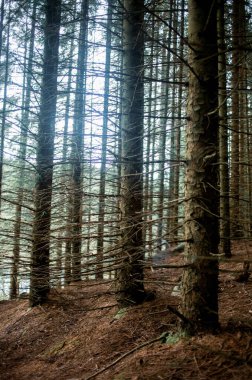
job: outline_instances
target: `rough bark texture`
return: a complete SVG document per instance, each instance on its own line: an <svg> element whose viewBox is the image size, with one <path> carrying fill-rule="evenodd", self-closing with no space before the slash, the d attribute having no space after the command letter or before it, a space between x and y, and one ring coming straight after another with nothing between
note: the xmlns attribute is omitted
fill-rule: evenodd
<svg viewBox="0 0 252 380"><path fill-rule="evenodd" d="M46 9L44 59L39 121L37 155L37 174L35 194L35 210L33 234L32 264L31 271L30 300L30 305L33 306L40 304L46 301L49 290L49 268L50 234L51 206L53 166L54 144L55 116L56 109L57 89L58 52L59 42L60 14L61 4L61 0L47 0L45 3Z"/></svg>
<svg viewBox="0 0 252 380"><path fill-rule="evenodd" d="M185 235L186 243L185 252L187 263L191 266L183 273L182 302L181 309L188 322L183 325L183 329L189 334L204 330L215 329L218 325L218 263L212 254L217 254L219 241L218 228L218 203L219 196L217 186L218 162L218 117L217 48L216 13L215 3L211 0L202 1L189 0L189 21L190 67L188 110L188 124L186 134L186 147L187 163L185 181L185 196L186 200L185 213Z"/></svg>
<svg viewBox="0 0 252 380"><path fill-rule="evenodd" d="M118 299L120 304L138 303L142 301L144 297L143 274L143 266L142 261L144 257L143 249L142 222L142 203L143 181L142 177L143 165L143 93L143 50L144 46L143 33L143 19L144 13L143 8L144 4L144 0L124 0L123 40L123 80L122 103L122 148L121 171L122 175L121 182L121 204L122 268L117 272L118 279L117 283L118 287Z"/></svg>

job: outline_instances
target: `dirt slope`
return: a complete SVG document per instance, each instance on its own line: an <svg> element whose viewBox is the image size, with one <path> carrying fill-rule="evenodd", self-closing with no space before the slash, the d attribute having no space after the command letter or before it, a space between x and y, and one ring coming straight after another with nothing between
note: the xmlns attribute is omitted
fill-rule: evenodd
<svg viewBox="0 0 252 380"><path fill-rule="evenodd" d="M50 296L50 301L44 306L30 309L27 300L9 301L0 301L0 380L52 379L67 380L109 379L120 380L149 380L168 379L179 380L232 379L247 380L252 379L252 285L251 279L246 283L235 282L233 274L223 272L220 277L220 316L222 328L218 335L208 335L190 339L177 339L176 332L177 317L166 306L177 307L180 298L171 296L171 291L180 274L180 270L159 269L148 273L146 279L146 287L156 291L156 299L139 306L132 307L125 311L118 312L111 282L85 282L60 290L54 290ZM222 265L222 269L241 269L241 265L235 261ZM169 338L158 338L164 333L170 334ZM243 252L238 252L240 259Z"/></svg>

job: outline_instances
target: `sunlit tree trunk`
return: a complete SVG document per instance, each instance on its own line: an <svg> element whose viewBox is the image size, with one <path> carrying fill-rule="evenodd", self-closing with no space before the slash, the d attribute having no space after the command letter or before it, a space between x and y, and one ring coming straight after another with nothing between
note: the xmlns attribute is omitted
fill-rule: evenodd
<svg viewBox="0 0 252 380"><path fill-rule="evenodd" d="M144 299L143 270L143 262L144 257L143 248L143 221L142 217L143 179L143 77L144 49L144 36L143 32L144 12L144 0L124 0L124 7L123 34L123 73L122 112L122 141L121 176L121 234L122 264L120 269L117 273L117 282L118 298L119 304L126 305L133 303L139 303Z"/></svg>
<svg viewBox="0 0 252 380"><path fill-rule="evenodd" d="M218 84L217 23L216 4L211 0L201 2L194 0L189 0L189 15L188 42L190 46L190 54L189 61L190 67L188 109L188 122L186 134L186 162L185 187L185 237L186 241L185 250L186 262L189 267L184 271L182 281L182 299L181 310L188 323L183 323L183 330L187 333L193 334L203 330L211 330L217 328L218 324L218 261L213 257L218 252L219 237L218 224L219 195L218 190Z"/></svg>
<svg viewBox="0 0 252 380"><path fill-rule="evenodd" d="M49 291L49 263L50 241L51 206L53 169L54 147L55 121L57 94L57 79L59 39L61 0L46 0L45 5L45 13L44 50L44 56L42 82L38 132L37 139L37 160L36 164L37 174L35 192L35 205L34 218L33 237L32 258L30 292L30 305L35 306L46 301Z"/></svg>

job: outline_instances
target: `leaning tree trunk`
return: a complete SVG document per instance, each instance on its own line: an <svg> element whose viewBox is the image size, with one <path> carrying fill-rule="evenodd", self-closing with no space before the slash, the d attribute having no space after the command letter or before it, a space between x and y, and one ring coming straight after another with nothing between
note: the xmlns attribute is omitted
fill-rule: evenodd
<svg viewBox="0 0 252 380"><path fill-rule="evenodd" d="M46 8L46 13L44 43L44 57L39 122L37 139L38 143L37 150L37 173L35 199L35 209L33 233L32 261L31 272L30 297L30 305L33 306L46 302L49 291L49 268L50 236L51 206L54 147L55 120L57 93L57 81L58 59L61 0L46 0L45 4Z"/></svg>
<svg viewBox="0 0 252 380"><path fill-rule="evenodd" d="M218 262L214 256L218 251L219 236L218 229L218 207L219 201L217 176L218 172L218 69L216 13L216 4L211 0L207 0L200 2L196 0L189 0L189 18L188 41L190 49L190 66L188 112L188 122L186 140L186 161L185 190L185 237L186 241L185 252L188 268L184 271L182 281L182 302L181 309L187 323L182 324L183 329L186 333L193 334L199 331L214 329L218 326Z"/></svg>
<svg viewBox="0 0 252 380"><path fill-rule="evenodd" d="M117 271L118 298L119 304L124 305L141 302L144 298L143 271L143 262L144 257L143 248L143 228L142 209L143 187L143 78L144 46L143 32L144 12L144 0L124 0L124 6L123 35L123 75L122 84L123 88L122 95L122 147L121 170L121 236L122 262L120 270Z"/></svg>

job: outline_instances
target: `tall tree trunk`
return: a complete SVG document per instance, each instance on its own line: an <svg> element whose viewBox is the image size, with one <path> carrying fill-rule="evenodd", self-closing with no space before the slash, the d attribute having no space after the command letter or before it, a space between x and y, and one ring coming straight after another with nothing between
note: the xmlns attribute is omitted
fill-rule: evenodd
<svg viewBox="0 0 252 380"><path fill-rule="evenodd" d="M221 251L224 252L226 257L231 257L230 234L230 218L229 195L229 171L228 148L228 139L227 116L227 102L226 79L226 65L225 42L224 15L224 4L222 0L218 0L217 20L218 36L218 48L219 56L218 61L219 83L219 134L220 168L220 233Z"/></svg>
<svg viewBox="0 0 252 380"><path fill-rule="evenodd" d="M218 325L218 260L214 259L214 254L218 253L219 236L218 229L218 210L219 206L218 183L217 179L218 175L218 87L217 78L218 74L217 45L217 22L216 4L211 0L200 2L196 0L189 0L189 16L188 39L190 47L190 55L189 62L190 66L188 112L188 122L186 139L186 160L187 164L185 182L185 234L186 244L185 249L186 261L189 266L183 273L182 284L182 312L188 322L183 324L184 331L191 334L201 331L215 329Z"/></svg>
<svg viewBox="0 0 252 380"><path fill-rule="evenodd" d="M108 132L107 130L108 118L109 102L110 80L110 70L111 48L112 8L112 0L108 0L107 26L106 45L105 72L104 94L103 115L102 143L102 151L100 172L99 199L98 222L98 228L97 251L97 278L103 278L102 265L103 255L104 241L103 243L104 235L104 228L105 206L106 173L107 144L107 136Z"/></svg>
<svg viewBox="0 0 252 380"><path fill-rule="evenodd" d="M156 120L149 117L147 119L147 131L146 154L145 176L144 185L144 234L144 241L148 243L146 247L150 256L153 251L153 207L154 177L155 155L155 132L155 124ZM157 40L159 36L159 30L160 22L155 20L155 16L151 13L150 32L150 40L149 57L146 58L150 60L149 69L147 74L150 79L148 85L148 97L154 101L148 101L148 107L147 114L152 115L157 115L157 97L158 82L153 80L153 78L157 78L158 74L158 66L157 61L158 59L153 41ZM155 12L155 3L153 9L153 13Z"/></svg>
<svg viewBox="0 0 252 380"><path fill-rule="evenodd" d="M72 246L71 242L72 228L72 204L69 200L72 194L68 194L67 202L67 206L66 227L65 225L66 232L66 236L64 258L64 284L67 285L71 282L71 266ZM70 112L71 85L73 78L72 74L74 43L73 45L74 37L71 40L70 54L71 56L69 66L68 74L67 93L66 101L65 106L64 131L63 148L62 156L63 166L65 166L67 161L68 144L68 140ZM67 173L69 172L69 168L67 168ZM74 33L73 29L71 33Z"/></svg>
<svg viewBox="0 0 252 380"><path fill-rule="evenodd" d="M27 81L26 90L23 99L23 107L21 122L21 141L19 150L20 164L20 169L18 181L18 190L17 203L15 215L14 234L13 259L11 275L10 292L10 298L16 298L18 294L18 280L17 282L20 251L20 238L22 215L22 208L24 192L25 174L26 162L27 140L28 129L30 113L30 105L32 85L32 71L33 67L34 45L35 32L36 16L36 9L37 5L35 0L33 3L32 20L30 35L30 40L28 52L28 64L24 63L24 68L25 66L27 72L26 77L24 75L24 82ZM25 53L25 63L27 58Z"/></svg>
<svg viewBox="0 0 252 380"><path fill-rule="evenodd" d="M183 97L184 91L182 83L183 83L184 67L183 63L180 60L179 65L179 70L176 64L174 64L173 77L176 78L176 74L178 71L178 79L181 84L179 87L174 84L173 98L177 97L177 102L173 100L174 105L172 111L172 116L176 118L173 122L173 131L172 129L173 141L171 138L171 145L170 158L171 164L169 182L169 194L168 198L171 205L169 208L169 212L167 226L167 233L172 239L176 240L180 237L178 236L179 228L179 204L180 182L181 168L180 164L181 148L182 113L183 105ZM178 3L181 10L175 19L174 28L179 31L180 35L184 35L185 20L184 11L184 0ZM184 59L184 44L178 42L178 34L174 34L175 41L174 52L182 59Z"/></svg>
<svg viewBox="0 0 252 380"><path fill-rule="evenodd" d="M240 215L240 200L239 187L240 183L239 172L239 130L240 132L239 121L240 116L239 107L239 62L240 58L239 43L239 32L240 30L239 25L240 19L239 14L240 4L240 0L234 0L232 12L233 13L232 20L233 45L232 66L232 127L231 150L231 165L230 188L231 195L230 202L231 231L232 238L237 238L241 236Z"/></svg>
<svg viewBox="0 0 252 380"><path fill-rule="evenodd" d="M3 24L4 20L5 6L5 0L1 0L0 15L0 59L2 55L2 52L3 36Z"/></svg>
<svg viewBox="0 0 252 380"><path fill-rule="evenodd" d="M164 221L165 180L166 149L167 137L167 119L169 107L169 98L170 88L167 83L169 79L170 71L171 59L171 55L170 50L167 50L166 47L167 42L171 41L172 31L170 27L169 31L165 30L163 36L162 61L161 82L162 80L160 93L162 105L161 106L160 132L158 151L159 155L158 160L159 160L158 171L159 188L158 195L158 202L157 206L158 222L157 234L158 244L158 249L162 250L162 240L164 239L163 235L165 230ZM174 20L170 20L171 25ZM173 18L172 13L171 16Z"/></svg>
<svg viewBox="0 0 252 380"><path fill-rule="evenodd" d="M35 199L35 210L33 234L32 262L31 273L30 296L30 305L33 306L46 302L49 291L49 263L50 241L51 206L54 148L55 120L57 94L57 79L59 39L61 0L46 0L45 4L46 10L45 30L44 35L45 40L44 45L44 57L41 96L41 102L39 118L37 156L37 173Z"/></svg>
<svg viewBox="0 0 252 380"><path fill-rule="evenodd" d="M74 110L73 142L72 147L72 160L73 204L73 216L72 239L72 281L81 281L81 266L82 226L82 198L83 188L82 168L84 136L84 111L85 99L84 101L86 62L87 40L87 20L89 0L82 0L81 9L81 19L79 39L76 87Z"/></svg>
<svg viewBox="0 0 252 380"><path fill-rule="evenodd" d="M1 120L0 141L0 214L1 212L2 195L3 175L3 168L4 152L5 138L6 126L7 108L8 98L7 100L8 94L8 89L9 67L9 54L10 32L10 23L8 23L6 39L6 51L4 69L5 70L4 77L3 99L2 111Z"/></svg>
<svg viewBox="0 0 252 380"><path fill-rule="evenodd" d="M142 177L143 173L143 74L144 52L143 26L144 18L144 0L124 0L124 6L123 35L123 72L122 115L122 131L121 200L121 234L122 264L120 269L117 274L118 300L119 304L124 305L141 302L144 298L143 271L143 262L144 257L143 246L143 226L142 213L143 181Z"/></svg>

